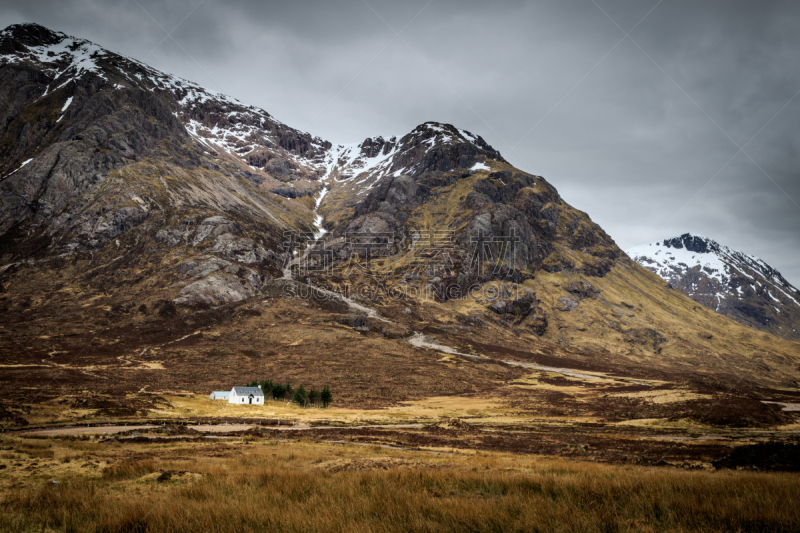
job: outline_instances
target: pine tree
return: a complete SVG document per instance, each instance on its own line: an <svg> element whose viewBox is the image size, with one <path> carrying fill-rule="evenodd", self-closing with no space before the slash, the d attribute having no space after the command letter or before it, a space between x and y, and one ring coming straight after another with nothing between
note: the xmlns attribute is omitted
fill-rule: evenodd
<svg viewBox="0 0 800 533"><path fill-rule="evenodd" d="M293 399L294 403L296 403L304 407L308 404L308 395L302 384L301 384L299 388L294 392Z"/></svg>
<svg viewBox="0 0 800 533"><path fill-rule="evenodd" d="M266 398L272 394L273 384L272 380L265 380L260 383L263 392Z"/></svg>
<svg viewBox="0 0 800 533"><path fill-rule="evenodd" d="M282 400L286 394L286 390L285 386L277 383L272 386L272 395L275 400Z"/></svg>
<svg viewBox="0 0 800 533"><path fill-rule="evenodd" d="M308 394L308 400L310 405L316 405L320 400L320 391L312 387Z"/></svg>
<svg viewBox="0 0 800 533"><path fill-rule="evenodd" d="M331 392L327 384L323 389L320 396L320 400L322 403L323 407L327 407L333 401L333 397Z"/></svg>

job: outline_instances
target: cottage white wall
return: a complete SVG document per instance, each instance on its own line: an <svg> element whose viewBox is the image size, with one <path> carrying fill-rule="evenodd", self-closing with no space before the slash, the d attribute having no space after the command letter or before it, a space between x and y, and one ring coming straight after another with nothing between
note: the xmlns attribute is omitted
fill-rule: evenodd
<svg viewBox="0 0 800 533"><path fill-rule="evenodd" d="M228 400L230 404L243 405L250 405L249 400L249 395L239 396L232 390ZM264 396L254 396L252 405L264 405Z"/></svg>

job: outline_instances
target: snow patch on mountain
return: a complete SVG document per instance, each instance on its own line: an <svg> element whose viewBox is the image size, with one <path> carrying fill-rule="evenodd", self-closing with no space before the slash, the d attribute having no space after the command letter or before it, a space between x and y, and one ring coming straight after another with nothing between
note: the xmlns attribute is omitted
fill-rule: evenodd
<svg viewBox="0 0 800 533"><path fill-rule="evenodd" d="M323 225L324 219L318 211L321 204L324 198L330 190L328 188L326 184L321 190L315 202L314 215L315 213L314 227L315 225L316 230L314 234L314 238L318 240L322 238L327 232Z"/></svg>
<svg viewBox="0 0 800 533"><path fill-rule="evenodd" d="M339 176L335 181L340 182L350 181L360 176L364 178L357 183L362 183L376 172L384 176L393 156L397 154L397 147L393 148L386 153L382 151L371 157L365 153L365 146L370 142L376 142L385 143L383 137L373 137L360 143L340 144L333 146L327 154L328 168L328 175L336 167L339 171ZM392 137L389 142L393 142L397 137ZM366 172L367 178L363 176Z"/></svg>
<svg viewBox="0 0 800 533"><path fill-rule="evenodd" d="M350 182L358 189L355 195L360 196L374 188L379 181L387 176L398 177L404 174L414 174L431 150L467 143L482 149L491 149L481 138L465 130L446 124L427 122L417 127L399 140L395 135L387 139L381 136L369 138L359 143L333 145L326 155L325 180L335 175L334 182ZM490 167L483 163L476 163L470 170L490 170Z"/></svg>
<svg viewBox="0 0 800 533"><path fill-rule="evenodd" d="M191 81L159 71L133 58L111 52L89 41L72 37L60 32L54 32L34 24L11 26L0 32L0 42L18 37L28 42L40 39L47 44L27 45L13 52L0 55L2 64L31 64L52 77L40 99L74 81L90 74L111 82L113 89L135 87L160 94L168 93L177 103L176 117L183 122L190 135L214 151L223 150L247 163L247 155L260 148L280 152L302 167L316 169L319 163L300 156L291 150L280 150L276 130L291 130L260 108L247 105L230 96L201 86ZM309 136L315 152L323 153L325 142L321 139ZM73 99L71 95L64 106L60 120ZM20 48L17 44L8 48Z"/></svg>
<svg viewBox="0 0 800 533"><path fill-rule="evenodd" d="M67 98L67 99L61 110L62 113L65 112L68 107L69 107L73 100L73 97L71 96Z"/></svg>
<svg viewBox="0 0 800 533"><path fill-rule="evenodd" d="M15 64L34 63L45 72L54 78L42 96L46 96L53 86L59 89L71 81L88 73L107 79L98 60L110 54L107 50L89 41L75 38L59 32L53 32L57 42L38 45L26 46L24 51L2 55L3 64ZM11 37L14 30L13 26L0 32L0 40ZM55 61L66 63L65 67L60 67Z"/></svg>
<svg viewBox="0 0 800 533"><path fill-rule="evenodd" d="M687 269L700 268L709 276L720 282L728 282L728 265L715 253L691 251L685 248L676 248L664 241L637 246L626 250L627 254L636 261L645 265L665 280L674 269L682 266Z"/></svg>

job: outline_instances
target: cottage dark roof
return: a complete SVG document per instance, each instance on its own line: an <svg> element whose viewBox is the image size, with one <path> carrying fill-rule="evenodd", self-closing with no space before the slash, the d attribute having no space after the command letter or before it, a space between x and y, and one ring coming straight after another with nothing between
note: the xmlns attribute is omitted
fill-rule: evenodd
<svg viewBox="0 0 800 533"><path fill-rule="evenodd" d="M251 395L258 396L264 396L263 391L258 387L233 387L233 390L237 396L247 396Z"/></svg>

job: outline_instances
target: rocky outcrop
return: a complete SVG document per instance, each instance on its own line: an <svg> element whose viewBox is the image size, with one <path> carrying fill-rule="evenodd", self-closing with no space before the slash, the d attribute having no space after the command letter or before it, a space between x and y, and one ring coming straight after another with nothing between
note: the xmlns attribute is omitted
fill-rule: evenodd
<svg viewBox="0 0 800 533"><path fill-rule="evenodd" d="M386 156L397 146L396 137L392 137L387 141L380 137L370 138L364 140L360 146L362 156L368 158L374 158L380 155Z"/></svg>
<svg viewBox="0 0 800 533"><path fill-rule="evenodd" d="M257 272L250 268L244 267L237 263L213 256L202 256L195 259L184 261L177 266L177 270L184 279L190 280L189 284L183 287L173 302L177 305L212 305L243 300L254 296L262 286L263 281Z"/></svg>
<svg viewBox="0 0 800 533"><path fill-rule="evenodd" d="M216 215L204 219L197 227L191 238L191 245L196 246L213 237L217 237L223 234L237 233L238 229L235 223L221 215Z"/></svg>
<svg viewBox="0 0 800 533"><path fill-rule="evenodd" d="M563 296L558 298L558 302L560 306L559 310L565 312L570 312L576 309L579 305L580 301L567 296Z"/></svg>
<svg viewBox="0 0 800 533"><path fill-rule="evenodd" d="M593 298L597 296L600 292L589 283L582 280L581 281L573 282L567 286L566 291L580 299Z"/></svg>
<svg viewBox="0 0 800 533"><path fill-rule="evenodd" d="M264 170L271 174L273 177L280 178L286 178L294 174L294 169L291 167L289 162L282 160L274 159L264 165Z"/></svg>
<svg viewBox="0 0 800 533"><path fill-rule="evenodd" d="M663 246L668 248L681 249L685 248L688 252L694 252L702 254L720 252L720 245L714 241L700 236L691 235L687 233L675 238L667 239L663 240Z"/></svg>
<svg viewBox="0 0 800 533"><path fill-rule="evenodd" d="M210 251L216 254L242 264L250 264L259 263L263 261L282 261L274 251L264 249L261 245L256 244L251 238L237 238L229 233L223 233L216 238Z"/></svg>
<svg viewBox="0 0 800 533"><path fill-rule="evenodd" d="M405 338L411 335L412 331L403 325L391 322L387 322L382 320L375 320L363 314L347 314L339 316L334 320L338 323L353 328L358 331L366 333L371 331L379 333L385 337L391 339Z"/></svg>
<svg viewBox="0 0 800 533"><path fill-rule="evenodd" d="M272 189L272 192L285 198L294 199L309 195L311 191L301 190L293 187L287 186L283 186Z"/></svg>
<svg viewBox="0 0 800 533"><path fill-rule="evenodd" d="M657 353L661 353L661 345L668 341L667 339L659 332L651 328L637 328L624 332L624 341L634 345L645 346Z"/></svg>
<svg viewBox="0 0 800 533"><path fill-rule="evenodd" d="M232 266L231 262L216 257L212 257L201 263L193 261L183 262L178 265L178 271L189 278L203 278L219 270Z"/></svg>
<svg viewBox="0 0 800 533"><path fill-rule="evenodd" d="M537 302L535 291L523 288L519 292L514 298L505 300L500 300L491 304L486 308L495 313L501 315L507 315L520 318L526 317L536 308Z"/></svg>
<svg viewBox="0 0 800 533"><path fill-rule="evenodd" d="M183 288L173 303L180 305L191 305L204 304L208 305L239 301L249 298L256 293L257 287L253 284L233 276L221 274L213 274L205 278L192 283Z"/></svg>
<svg viewBox="0 0 800 533"><path fill-rule="evenodd" d="M527 325L537 336L544 336L547 332L549 324L549 314L542 309L537 307L533 315L528 319Z"/></svg>

